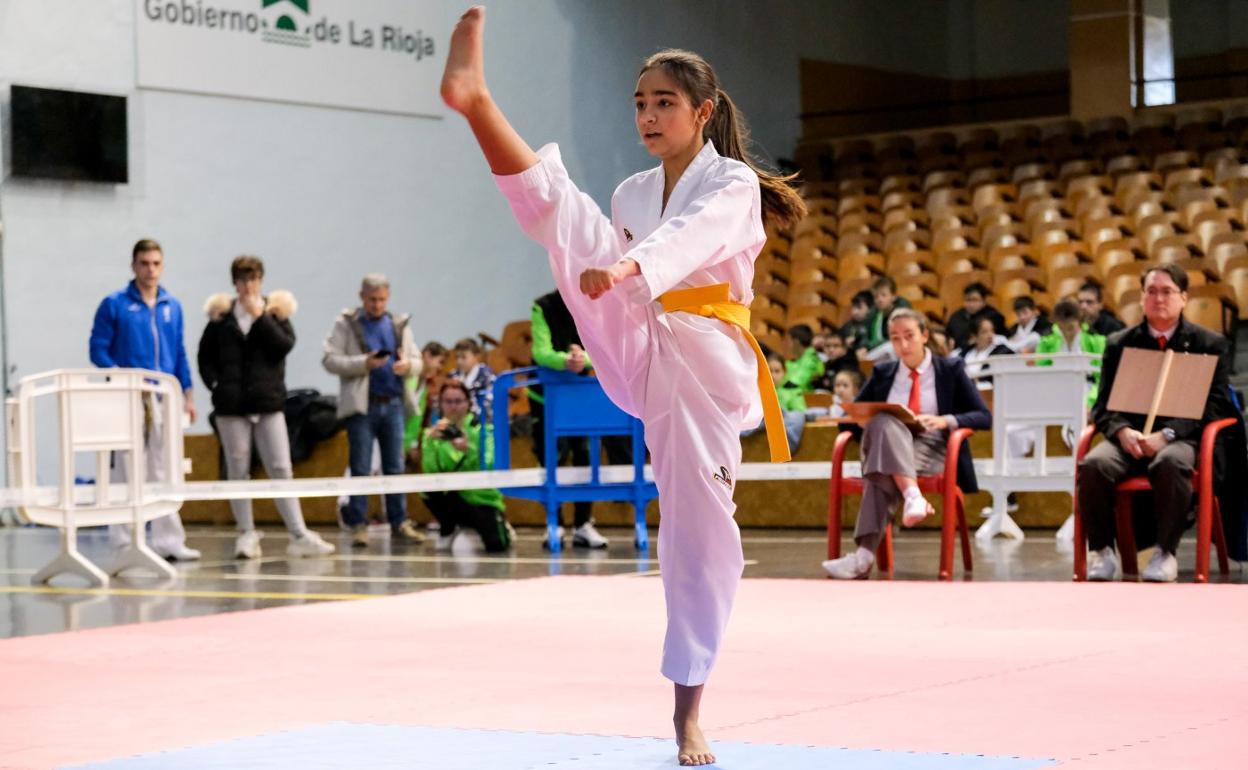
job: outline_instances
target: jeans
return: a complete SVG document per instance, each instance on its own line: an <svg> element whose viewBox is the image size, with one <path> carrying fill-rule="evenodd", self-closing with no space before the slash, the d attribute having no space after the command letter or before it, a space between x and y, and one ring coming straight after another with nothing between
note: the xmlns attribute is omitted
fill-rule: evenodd
<svg viewBox="0 0 1248 770"><path fill-rule="evenodd" d="M374 439L380 447L382 471L386 475L398 475L404 472L403 442L406 415L402 398L397 396L386 402L370 401L367 414L355 414L346 420L349 448L349 463L352 477L368 477L371 471ZM407 518L405 494L387 494L385 498L386 515L392 529L397 529ZM344 517L345 523L352 528L366 523L367 500L365 496L351 496Z"/></svg>

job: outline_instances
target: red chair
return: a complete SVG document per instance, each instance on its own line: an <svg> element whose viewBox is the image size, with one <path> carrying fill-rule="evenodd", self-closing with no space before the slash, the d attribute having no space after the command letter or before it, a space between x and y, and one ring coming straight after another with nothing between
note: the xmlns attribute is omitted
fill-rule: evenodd
<svg viewBox="0 0 1248 770"><path fill-rule="evenodd" d="M956 524L960 532L964 569L968 574L973 570L969 535L965 514L965 503L963 494L957 483L958 458L963 444L974 431L968 428L960 428L951 432L947 440L946 465L944 475L921 477L917 480L920 490L926 493L941 493L943 497L941 548L939 580L951 580L954 560L955 518L949 511L956 511ZM829 489L827 559L834 559L840 557L842 502L845 495L863 493L864 483L862 477L845 477L843 471L844 455L854 434L844 429L837 437L832 456L832 472ZM877 567L891 576L893 572L892 523L887 526L877 553Z"/></svg>
<svg viewBox="0 0 1248 770"><path fill-rule="evenodd" d="M1217 545L1219 569L1224 577L1230 571L1219 501L1213 492L1213 450L1218 433L1223 429L1236 423L1236 418L1225 418L1206 425L1202 433L1196 467L1193 473L1192 482L1198 501L1197 534L1196 583L1208 582L1211 541ZM1131 497L1134 493L1152 490L1148 476L1137 476L1122 481L1116 486L1115 507L1117 538L1124 576L1138 574L1137 552L1135 544L1132 516ZM1085 582L1087 575L1087 543L1084 535L1082 518L1078 503L1078 466L1088 451L1096 430L1094 424L1084 428L1077 448L1076 459L1076 492L1073 509L1074 517L1074 582Z"/></svg>

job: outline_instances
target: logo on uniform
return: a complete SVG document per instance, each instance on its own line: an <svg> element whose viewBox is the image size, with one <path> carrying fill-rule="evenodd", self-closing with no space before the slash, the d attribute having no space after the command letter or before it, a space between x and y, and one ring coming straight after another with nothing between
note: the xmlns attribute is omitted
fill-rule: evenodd
<svg viewBox="0 0 1248 770"><path fill-rule="evenodd" d="M625 236L627 242L631 243L634 239L634 236L632 234L627 228L623 228L623 232Z"/></svg>
<svg viewBox="0 0 1248 770"><path fill-rule="evenodd" d="M724 484L727 488L732 489L732 479L726 467L720 465L718 472L712 474L712 478Z"/></svg>

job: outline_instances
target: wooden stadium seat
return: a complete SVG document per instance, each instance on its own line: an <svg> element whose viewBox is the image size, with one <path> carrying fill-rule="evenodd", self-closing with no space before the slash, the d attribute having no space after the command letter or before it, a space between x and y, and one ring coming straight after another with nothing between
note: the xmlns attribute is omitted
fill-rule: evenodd
<svg viewBox="0 0 1248 770"><path fill-rule="evenodd" d="M1102 282L1102 276L1095 266L1090 264L1077 264L1059 268L1046 273L1048 277L1047 288L1049 293L1055 300L1076 294L1080 287L1090 279L1097 282Z"/></svg>
<svg viewBox="0 0 1248 770"><path fill-rule="evenodd" d="M998 223L983 228L981 232L981 242L984 248L990 253L997 249L1025 244L1029 242L1027 230L1023 224L1013 221L1004 224Z"/></svg>
<svg viewBox="0 0 1248 770"><path fill-rule="evenodd" d="M965 158L964 165L971 170L967 173L967 188L972 194L972 199L980 187L1004 184L1009 183L1008 174L1001 161L999 156L994 152L991 156L981 155Z"/></svg>
<svg viewBox="0 0 1248 770"><path fill-rule="evenodd" d="M1034 162L1016 165L1011 172L1011 182L1020 187L1026 183L1036 180L1055 180L1057 175L1052 165L1041 162Z"/></svg>
<svg viewBox="0 0 1248 770"><path fill-rule="evenodd" d="M1195 153L1185 150L1176 150L1157 154L1154 158L1152 165L1153 171L1164 176L1172 171L1198 167L1199 162Z"/></svg>
<svg viewBox="0 0 1248 770"><path fill-rule="evenodd" d="M925 197L921 192L906 190L894 190L882 195L882 211L886 213L894 209L904 207L922 207Z"/></svg>
<svg viewBox="0 0 1248 770"><path fill-rule="evenodd" d="M979 234L974 227L955 226L953 227L946 227L939 230L933 230L932 243L932 251L939 255L952 250L965 249L979 245Z"/></svg>
<svg viewBox="0 0 1248 770"><path fill-rule="evenodd" d="M988 254L988 269L995 274L997 271L1037 266L1038 262L1033 248L1028 244L1018 244L1011 246L999 246L990 250Z"/></svg>
<svg viewBox="0 0 1248 770"><path fill-rule="evenodd" d="M899 207L887 211L884 215L884 232L887 233L899 228L911 229L926 228L930 220L930 215L923 208Z"/></svg>
<svg viewBox="0 0 1248 770"><path fill-rule="evenodd" d="M821 258L819 259L792 263L790 270L790 285L795 286L801 283L815 283L832 280L836 280L838 262L830 258Z"/></svg>
<svg viewBox="0 0 1248 770"><path fill-rule="evenodd" d="M813 329L828 328L837 328L841 325L839 321L840 313L838 306L832 303L825 303L813 305L795 305L789 312L786 318L786 325L789 329L796 324L809 324Z"/></svg>
<svg viewBox="0 0 1248 770"><path fill-rule="evenodd" d="M1125 303L1129 302L1129 295L1133 292L1138 303L1142 275L1149 263L1142 260L1130 262L1125 262L1114 265L1104 276L1103 291L1106 302L1112 307L1119 308Z"/></svg>
<svg viewBox="0 0 1248 770"><path fill-rule="evenodd" d="M1107 159L1105 165L1105 173L1116 181L1118 177L1128 173L1145 170L1143 162L1138 155L1132 154L1122 154Z"/></svg>
<svg viewBox="0 0 1248 770"><path fill-rule="evenodd" d="M1007 324L1013 324L1016 320L1013 308L1013 301L1020 296L1036 297L1045 294L1047 285L1044 272L1035 267L997 271L993 273L993 290L996 306L1006 318Z"/></svg>
<svg viewBox="0 0 1248 770"><path fill-rule="evenodd" d="M925 250L903 251L899 250L890 253L886 256L885 269L886 274L896 277L924 272L935 272L936 265L935 256L932 252Z"/></svg>
<svg viewBox="0 0 1248 770"><path fill-rule="evenodd" d="M880 196L886 196L894 192L900 192L921 193L921 181L917 176L902 174L886 175L881 181L879 192ZM888 209L886 201L883 208Z"/></svg>
<svg viewBox="0 0 1248 770"><path fill-rule="evenodd" d="M1145 251L1151 255L1155 243L1162 238L1175 235L1175 230L1169 218L1163 213L1146 217L1138 222L1136 228L1136 236L1140 239Z"/></svg>
<svg viewBox="0 0 1248 770"><path fill-rule="evenodd" d="M943 326L946 320L946 307L943 301L938 298L930 298L921 300L912 303L915 310L925 315L931 324Z"/></svg>
<svg viewBox="0 0 1248 770"><path fill-rule="evenodd" d="M965 188L944 186L932 189L926 193L925 202L925 209L933 218L950 209L965 207L969 209L970 199L969 192Z"/></svg>
<svg viewBox="0 0 1248 770"><path fill-rule="evenodd" d="M898 228L890 231L884 237L884 252L888 255L900 252L908 252L925 250L929 248L931 241L930 232L923 230L906 230Z"/></svg>
<svg viewBox="0 0 1248 770"><path fill-rule="evenodd" d="M1235 298L1240 319L1248 318L1248 254L1241 254L1227 259L1223 266L1221 279L1222 285L1226 286Z"/></svg>
<svg viewBox="0 0 1248 770"><path fill-rule="evenodd" d="M833 215L827 215L808 213L809 214L794 225L793 234L795 241L806 236L815 236L821 233L831 236L837 235L837 217Z"/></svg>
<svg viewBox="0 0 1248 770"><path fill-rule="evenodd" d="M935 272L940 275L945 276L972 271L986 270L987 266L986 256L982 250L974 248L966 248L964 249L953 249L936 255L936 265Z"/></svg>
<svg viewBox="0 0 1248 770"><path fill-rule="evenodd" d="M847 281L842 280L838 282L838 291L837 304L842 309L843 314L847 314L852 303L852 299L858 292L870 290L875 279L873 278L857 278Z"/></svg>
<svg viewBox="0 0 1248 770"><path fill-rule="evenodd" d="M1189 286L1188 295L1189 299L1183 314L1188 320L1229 337L1232 335L1238 316L1237 300L1230 287L1220 284L1199 286Z"/></svg>
<svg viewBox="0 0 1248 770"><path fill-rule="evenodd" d="M1068 243L1079 240L1075 221L1066 219L1056 218L1045 221L1035 221L1030 223L1029 232L1030 242L1042 249L1050 245Z"/></svg>
<svg viewBox="0 0 1248 770"><path fill-rule="evenodd" d="M1160 263L1166 263L1177 262L1195 257L1203 256L1191 235L1171 235L1156 238L1148 252L1150 260Z"/></svg>
<svg viewBox="0 0 1248 770"><path fill-rule="evenodd" d="M1128 235L1125 218L1114 216L1082 221L1080 229L1081 239L1087 244L1090 251L1095 255L1103 243L1120 240Z"/></svg>
<svg viewBox="0 0 1248 770"><path fill-rule="evenodd" d="M1086 174L1071 178L1066 184L1065 197L1069 206L1073 208L1085 197L1113 197L1113 181L1107 176L1092 174Z"/></svg>
<svg viewBox="0 0 1248 770"><path fill-rule="evenodd" d="M851 212L879 212L881 203L878 196L866 194L849 194L841 198L837 207L837 215L842 217Z"/></svg>
<svg viewBox="0 0 1248 770"><path fill-rule="evenodd" d="M838 282L829 280L821 280L810 282L794 283L789 292L787 306L791 309L798 306L821 304L838 305Z"/></svg>
<svg viewBox="0 0 1248 770"><path fill-rule="evenodd" d="M941 302L945 308L961 307L963 300L963 291L967 285L977 282L982 283L992 289L992 274L985 270L973 270L965 272L952 274L941 272L941 280L939 288Z"/></svg>
<svg viewBox="0 0 1248 770"><path fill-rule="evenodd" d="M897 294L913 304L922 300L935 298L939 297L939 277L933 272L920 272L902 275L893 277L897 285Z"/></svg>
<svg viewBox="0 0 1248 770"><path fill-rule="evenodd" d="M861 233L882 232L882 215L876 212L864 211L853 211L845 214L840 217L837 227L838 238L842 238L852 233Z"/></svg>
<svg viewBox="0 0 1248 770"><path fill-rule="evenodd" d="M1227 271L1227 264L1233 257L1248 256L1248 246L1245 241L1246 233L1242 231L1232 231L1213 235L1206 250L1207 257L1213 261L1217 268L1220 275L1225 276Z"/></svg>
<svg viewBox="0 0 1248 770"><path fill-rule="evenodd" d="M1179 216L1179 224L1189 232L1195 233L1198 222L1207 221L1214 223L1220 222L1226 224L1229 230L1229 213L1224 207L1220 206L1216 198L1188 200L1176 206ZM1207 238L1196 238L1203 249Z"/></svg>
<svg viewBox="0 0 1248 770"><path fill-rule="evenodd" d="M867 233L850 233L838 240L836 250L837 258L844 258L850 256L882 251L883 245L883 235L874 231Z"/></svg>
<svg viewBox="0 0 1248 770"><path fill-rule="evenodd" d="M1133 238L1123 238L1110 241L1105 241L1099 244L1093 258L1093 263L1103 276L1107 276L1112 268L1119 264L1129 263L1146 259L1139 242Z"/></svg>
<svg viewBox="0 0 1248 770"><path fill-rule="evenodd" d="M1008 203L995 203L976 209L976 226L980 228L981 232L986 228L996 225L1005 225L1018 224L1020 219L1015 205Z"/></svg>
<svg viewBox="0 0 1248 770"><path fill-rule="evenodd" d="M1091 261L1091 256L1088 252L1085 244L1079 241L1071 241L1044 246L1037 248L1038 264L1046 273L1051 274L1056 269Z"/></svg>
<svg viewBox="0 0 1248 770"><path fill-rule="evenodd" d="M1129 195L1142 191L1153 191L1158 192L1162 191L1162 176L1150 171L1138 171L1123 174L1117 177L1115 184L1114 195L1116 201L1123 210L1128 210L1127 199Z"/></svg>
<svg viewBox="0 0 1248 770"><path fill-rule="evenodd" d="M964 172L960 170L936 170L924 174L921 189L924 194L928 194L934 190L942 188L961 189L965 191L966 185L966 178Z"/></svg>
<svg viewBox="0 0 1248 770"><path fill-rule="evenodd" d="M872 253L845 255L840 257L837 266L837 280L842 283L864 278L872 279L884 273L884 260L883 255L877 252Z"/></svg>

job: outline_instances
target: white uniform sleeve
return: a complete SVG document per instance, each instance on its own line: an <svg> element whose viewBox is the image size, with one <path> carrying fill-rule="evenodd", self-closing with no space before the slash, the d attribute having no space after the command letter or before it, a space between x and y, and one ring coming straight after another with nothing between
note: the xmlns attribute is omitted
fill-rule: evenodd
<svg viewBox="0 0 1248 770"><path fill-rule="evenodd" d="M627 256L637 261L652 301L671 289L695 271L713 266L750 248L762 239L759 184L752 172L735 171L705 183L699 195L679 214L670 218L628 252Z"/></svg>
<svg viewBox="0 0 1248 770"><path fill-rule="evenodd" d="M495 176L496 183L508 200L519 224L526 234L541 245L575 277L586 268L610 266L622 257L622 250L610 222L593 200L574 185L563 166L557 145L547 144L538 151L539 163L516 175Z"/></svg>

